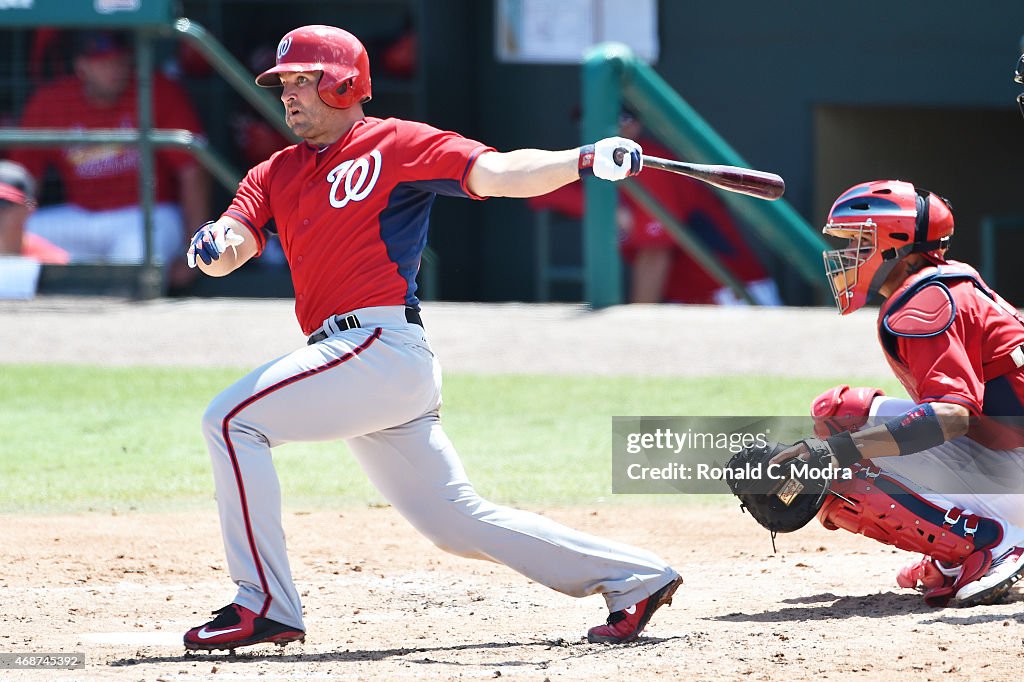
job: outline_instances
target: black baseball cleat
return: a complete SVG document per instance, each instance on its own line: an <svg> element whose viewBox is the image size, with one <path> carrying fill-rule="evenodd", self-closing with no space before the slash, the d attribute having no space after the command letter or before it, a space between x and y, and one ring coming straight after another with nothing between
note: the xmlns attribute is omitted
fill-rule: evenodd
<svg viewBox="0 0 1024 682"><path fill-rule="evenodd" d="M240 647L263 643L272 643L282 646L294 641L303 642L305 632L270 619L260 617L251 610L236 604L230 604L212 613L217 617L203 625L190 630L183 636L184 645L187 650L233 650Z"/></svg>
<svg viewBox="0 0 1024 682"><path fill-rule="evenodd" d="M683 582L682 577L677 577L666 585L655 592L649 597L626 609L614 612L609 615L605 625L597 626L590 629L588 633L588 642L593 643L624 643L634 641L643 630L656 610L662 606L671 604L673 594Z"/></svg>

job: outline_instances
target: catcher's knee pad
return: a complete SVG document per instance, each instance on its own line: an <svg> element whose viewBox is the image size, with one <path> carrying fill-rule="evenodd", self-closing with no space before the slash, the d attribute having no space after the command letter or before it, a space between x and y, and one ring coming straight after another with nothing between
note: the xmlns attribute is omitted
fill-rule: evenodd
<svg viewBox="0 0 1024 682"><path fill-rule="evenodd" d="M811 413L814 420L814 433L821 439L845 431L855 431L860 428L868 421L871 404L875 398L885 394L881 389L866 387L852 388L848 385L838 385L822 393L811 402Z"/></svg>
<svg viewBox="0 0 1024 682"><path fill-rule="evenodd" d="M831 530L841 528L905 550L924 554L943 562L959 566L976 551L991 549L1002 541L1003 531L1001 524L993 519L965 513L956 507L945 509L935 506L874 467L854 464L854 478L834 481L826 500L817 516L822 525Z"/></svg>

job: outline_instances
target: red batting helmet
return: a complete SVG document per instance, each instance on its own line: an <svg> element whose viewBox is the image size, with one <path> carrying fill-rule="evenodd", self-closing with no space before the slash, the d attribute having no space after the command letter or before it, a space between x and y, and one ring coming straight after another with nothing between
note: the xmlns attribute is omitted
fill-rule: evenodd
<svg viewBox="0 0 1024 682"><path fill-rule="evenodd" d="M876 294L898 262L911 253L922 253L934 262L941 262L954 230L954 220L950 205L946 199L902 181L886 180L859 184L844 192L833 205L822 233L850 241L847 248L824 251L825 268L840 314L847 314L865 305L870 294Z"/></svg>
<svg viewBox="0 0 1024 682"><path fill-rule="evenodd" d="M260 74L255 80L258 85L264 87L280 86L280 81L276 74L287 72L322 72L317 88L321 99L329 106L342 109L371 100L371 84L368 55L362 43L347 31L334 27L322 25L310 25L298 28L286 34L279 43L277 50L276 65Z"/></svg>

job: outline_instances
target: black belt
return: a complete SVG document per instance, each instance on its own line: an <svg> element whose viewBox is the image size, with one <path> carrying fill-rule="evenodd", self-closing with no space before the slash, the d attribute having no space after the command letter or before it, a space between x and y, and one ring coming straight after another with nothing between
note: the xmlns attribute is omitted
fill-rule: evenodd
<svg viewBox="0 0 1024 682"><path fill-rule="evenodd" d="M351 314L344 316L334 316L332 319L334 325L338 328L336 333L338 333L352 329L361 327L360 321L356 315ZM405 310L405 316L408 323L415 324L421 327L424 326L418 310L407 307ZM323 329L321 329L308 337L307 345L312 345L322 341L332 335Z"/></svg>

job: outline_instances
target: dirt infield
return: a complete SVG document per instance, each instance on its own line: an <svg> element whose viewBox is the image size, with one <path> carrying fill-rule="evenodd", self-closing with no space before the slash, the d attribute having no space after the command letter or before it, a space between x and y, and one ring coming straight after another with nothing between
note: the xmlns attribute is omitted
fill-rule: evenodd
<svg viewBox="0 0 1024 682"><path fill-rule="evenodd" d="M7 559L2 581L4 612L0 651L85 652L87 668L63 673L0 671L0 679L190 680L413 680L418 679L631 680L1010 679L1019 674L1024 654L1020 595L1009 604L965 610L928 608L914 592L896 588L893 576L905 557L868 540L815 526L778 539L779 554L772 554L770 540L734 507L701 511L695 508L548 510L547 516L591 532L657 549L679 569L686 581L671 607L661 610L639 642L625 646L591 645L582 640L587 627L604 619L603 599L573 599L534 584L502 566L456 558L433 548L389 508L286 514L285 522L293 568L307 614L308 640L279 650L268 644L231 657L222 653L185 655L179 639L185 630L208 619L208 611L229 601L233 591L226 574L213 503L208 513L196 516L146 515L3 519Z"/></svg>
<svg viewBox="0 0 1024 682"><path fill-rule="evenodd" d="M5 560L0 582L3 607L0 653L84 652L86 668L64 672L0 670L1 680L401 680L427 679L606 680L1016 679L1024 663L1022 596L1018 589L1006 605L968 609L926 607L918 594L895 587L895 572L909 556L863 538L814 526L778 539L779 553L773 554L769 537L733 504L710 508L680 504L535 510L581 529L653 549L670 561L686 579L672 606L659 612L642 639L627 647L585 644L585 631L606 616L601 598L571 599L534 584L501 566L446 555L418 535L390 508L343 509L333 512L290 510L285 519L293 570L303 597L309 631L305 644L256 647L241 655L184 655L180 636L230 599L234 590L227 575L213 500L205 513L1 517ZM424 314L432 340L448 371L629 374L786 374L834 376L837 369L822 347L859 355L873 333L868 315L840 321L832 311L633 307L593 313L573 306L495 306L431 304ZM207 351L232 334L231 364L253 365L302 342L287 302L176 301L139 304L98 300L42 299L28 303L0 303L0 361L138 364L202 364L214 356ZM855 371L866 376L887 374L881 357L869 354ZM764 330L783 330L767 343Z"/></svg>

